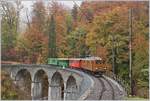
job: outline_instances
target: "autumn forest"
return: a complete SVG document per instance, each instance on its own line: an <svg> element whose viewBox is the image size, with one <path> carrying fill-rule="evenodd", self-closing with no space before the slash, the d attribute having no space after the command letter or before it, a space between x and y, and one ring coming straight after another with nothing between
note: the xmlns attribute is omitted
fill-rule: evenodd
<svg viewBox="0 0 150 101"><path fill-rule="evenodd" d="M25 27L24 26L22 31L20 28L21 24L19 22L20 16L20 12L23 7L21 2L17 2L13 3L9 2L2 3L2 12L3 10L1 25L1 51L2 61L13 61L26 64L47 64L47 60L49 57L66 58L80 58L88 56L97 56L102 58L105 63L111 67L115 64L115 74L117 75L126 81L126 83L129 83L129 49L131 46L129 46L129 28L130 30L129 21L129 10L132 9L132 58L133 78L133 87L134 95L140 97L144 98L148 98L149 80L149 65L148 61L149 52L148 54L149 40L149 5L148 1L117 1L119 2L111 1L83 1L79 6L75 1L72 9L60 3L56 2L50 2L46 5L42 0L39 0L32 4L32 13L26 13L25 18L27 19Z"/></svg>

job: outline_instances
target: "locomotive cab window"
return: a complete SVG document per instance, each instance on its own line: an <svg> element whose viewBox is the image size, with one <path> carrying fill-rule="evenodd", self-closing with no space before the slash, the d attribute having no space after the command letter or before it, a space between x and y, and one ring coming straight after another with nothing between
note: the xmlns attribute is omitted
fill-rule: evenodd
<svg viewBox="0 0 150 101"><path fill-rule="evenodd" d="M101 61L100 60L96 60L96 64L101 64Z"/></svg>

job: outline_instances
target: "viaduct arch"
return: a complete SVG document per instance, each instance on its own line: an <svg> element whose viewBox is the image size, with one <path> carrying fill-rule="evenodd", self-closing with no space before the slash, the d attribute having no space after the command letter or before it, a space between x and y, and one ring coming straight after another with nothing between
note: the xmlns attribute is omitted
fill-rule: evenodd
<svg viewBox="0 0 150 101"><path fill-rule="evenodd" d="M59 69L60 68L59 67L53 67L49 65L16 65L8 66L7 64L6 68L2 68L4 69L10 73L11 77L16 85L23 91L30 95L33 100L39 99L50 100L75 100L79 98L80 92L79 86L81 85L83 78L80 74L70 72L63 69Z"/></svg>

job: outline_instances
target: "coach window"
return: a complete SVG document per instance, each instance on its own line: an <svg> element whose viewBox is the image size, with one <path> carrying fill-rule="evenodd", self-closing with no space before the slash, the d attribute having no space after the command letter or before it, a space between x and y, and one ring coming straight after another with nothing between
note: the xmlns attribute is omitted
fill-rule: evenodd
<svg viewBox="0 0 150 101"><path fill-rule="evenodd" d="M100 60L96 60L96 64L101 64L101 61Z"/></svg>

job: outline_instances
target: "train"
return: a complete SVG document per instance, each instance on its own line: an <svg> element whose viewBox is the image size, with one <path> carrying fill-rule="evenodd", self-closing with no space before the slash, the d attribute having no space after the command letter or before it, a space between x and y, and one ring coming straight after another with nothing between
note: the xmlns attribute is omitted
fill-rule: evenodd
<svg viewBox="0 0 150 101"><path fill-rule="evenodd" d="M108 64L107 64L99 57L87 57L85 58L48 58L48 65L53 65L57 68L59 68L63 69L68 68L82 70L86 72L89 72L93 74L102 74L108 71L112 71L112 67ZM1 61L1 64L20 64L19 62L5 61Z"/></svg>
<svg viewBox="0 0 150 101"><path fill-rule="evenodd" d="M48 64L57 66L59 68L63 69L67 68L78 69L90 72L94 74L102 74L108 71L112 71L112 70L111 66L110 66L103 61L100 57L88 57L84 58L48 58Z"/></svg>

